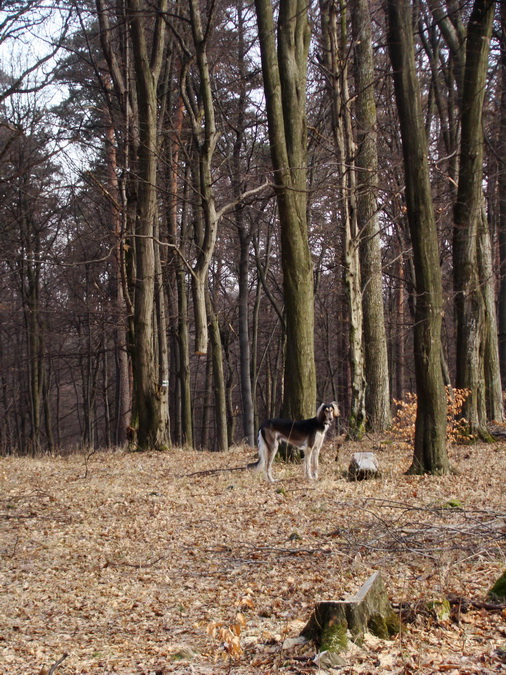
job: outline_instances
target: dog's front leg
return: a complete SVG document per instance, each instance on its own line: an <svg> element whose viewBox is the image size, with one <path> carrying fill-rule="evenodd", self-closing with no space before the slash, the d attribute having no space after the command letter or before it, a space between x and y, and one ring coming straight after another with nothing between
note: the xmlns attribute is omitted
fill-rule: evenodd
<svg viewBox="0 0 506 675"><path fill-rule="evenodd" d="M305 475L308 480L313 480L313 463L312 465L313 457L313 447L305 447L304 450L304 469Z"/></svg>
<svg viewBox="0 0 506 675"><path fill-rule="evenodd" d="M313 449L312 458L312 476L314 480L318 480L319 476L319 459L320 447L322 446L318 446Z"/></svg>

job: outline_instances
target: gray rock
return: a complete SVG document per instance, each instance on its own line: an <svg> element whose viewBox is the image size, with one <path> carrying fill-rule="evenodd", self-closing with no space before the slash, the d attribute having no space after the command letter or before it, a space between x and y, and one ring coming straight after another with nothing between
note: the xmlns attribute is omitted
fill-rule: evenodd
<svg viewBox="0 0 506 675"><path fill-rule="evenodd" d="M348 470L348 476L349 480L365 480L377 477L379 474L379 466L377 458L373 452L355 452L352 456Z"/></svg>

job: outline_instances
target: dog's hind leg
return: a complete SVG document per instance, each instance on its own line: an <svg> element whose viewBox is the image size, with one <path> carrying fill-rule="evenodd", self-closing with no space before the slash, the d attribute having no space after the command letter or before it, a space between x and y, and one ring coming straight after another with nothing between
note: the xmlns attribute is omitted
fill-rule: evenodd
<svg viewBox="0 0 506 675"><path fill-rule="evenodd" d="M258 434L258 459L254 462L247 465L249 469L259 472L265 471L266 469L267 449L263 435L262 429L261 428Z"/></svg>
<svg viewBox="0 0 506 675"><path fill-rule="evenodd" d="M276 454L277 454L279 442L277 438L272 437L265 441L267 460L266 471L267 477L270 482L275 482L272 473L272 468Z"/></svg>

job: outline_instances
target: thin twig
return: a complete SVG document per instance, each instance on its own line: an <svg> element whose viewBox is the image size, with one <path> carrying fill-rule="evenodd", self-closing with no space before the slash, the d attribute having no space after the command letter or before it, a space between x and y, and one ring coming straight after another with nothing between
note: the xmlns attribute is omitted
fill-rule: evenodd
<svg viewBox="0 0 506 675"><path fill-rule="evenodd" d="M62 657L52 665L48 673L48 675L53 675L53 674L58 666L68 657L68 653L64 653Z"/></svg>
<svg viewBox="0 0 506 675"><path fill-rule="evenodd" d="M212 469L195 472L189 474L185 474L185 477L202 476L210 475L218 473L226 472L243 471L248 470L248 466L235 467L231 467Z"/></svg>

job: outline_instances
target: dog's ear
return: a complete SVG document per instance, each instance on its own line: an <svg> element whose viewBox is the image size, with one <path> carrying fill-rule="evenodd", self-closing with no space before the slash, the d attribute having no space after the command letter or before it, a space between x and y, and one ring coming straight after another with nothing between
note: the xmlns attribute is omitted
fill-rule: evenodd
<svg viewBox="0 0 506 675"><path fill-rule="evenodd" d="M316 417L319 421L320 420L324 410L326 408L326 404L324 403L322 403L317 410L316 415Z"/></svg>
<svg viewBox="0 0 506 675"><path fill-rule="evenodd" d="M340 411L338 405L336 401L334 401L330 403L329 406L332 406L333 412L333 416L335 417L339 417L340 415Z"/></svg>

